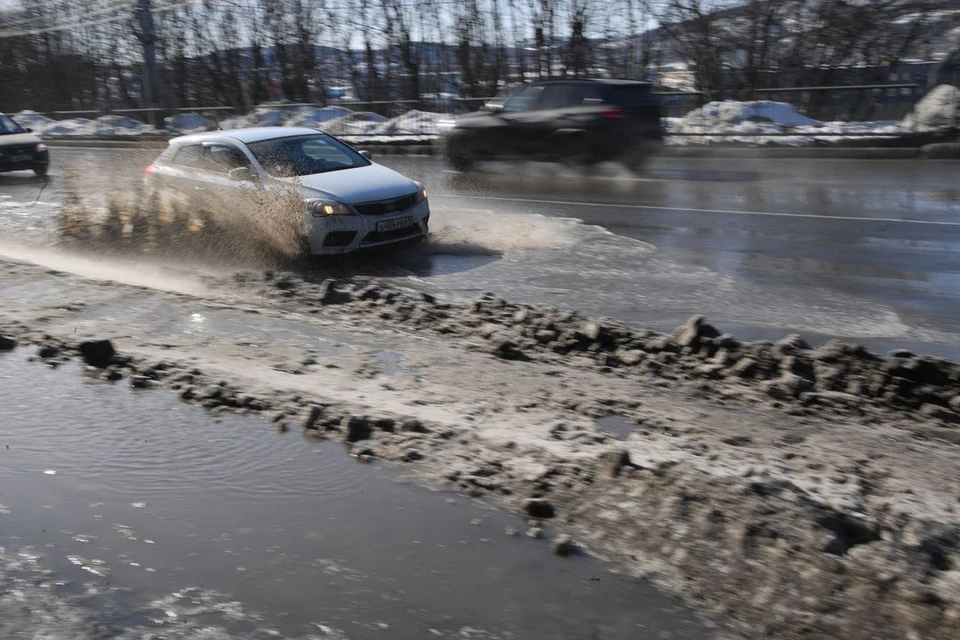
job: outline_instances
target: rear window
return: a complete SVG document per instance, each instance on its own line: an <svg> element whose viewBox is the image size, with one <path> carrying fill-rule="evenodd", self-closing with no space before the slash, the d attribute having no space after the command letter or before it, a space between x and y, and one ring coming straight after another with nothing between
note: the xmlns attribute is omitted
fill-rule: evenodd
<svg viewBox="0 0 960 640"><path fill-rule="evenodd" d="M639 85L641 86L618 86L608 87L605 95L606 103L623 107L636 107L647 106L656 101L655 97L648 86Z"/></svg>

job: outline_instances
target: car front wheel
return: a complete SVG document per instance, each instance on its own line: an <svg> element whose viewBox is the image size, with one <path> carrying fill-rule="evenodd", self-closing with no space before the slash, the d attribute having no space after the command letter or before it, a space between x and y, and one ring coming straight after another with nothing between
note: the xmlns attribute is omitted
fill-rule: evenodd
<svg viewBox="0 0 960 640"><path fill-rule="evenodd" d="M452 168L458 171L470 171L474 166L474 161L466 155L453 154L455 155L448 155L448 162L451 167Z"/></svg>

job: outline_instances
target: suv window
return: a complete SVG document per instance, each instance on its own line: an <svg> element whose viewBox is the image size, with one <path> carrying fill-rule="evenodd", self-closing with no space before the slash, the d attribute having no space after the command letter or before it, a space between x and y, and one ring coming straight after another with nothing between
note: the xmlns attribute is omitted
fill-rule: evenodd
<svg viewBox="0 0 960 640"><path fill-rule="evenodd" d="M573 105L576 92L576 87L566 84L554 84L545 86L544 90L537 104L537 109L554 109L561 108Z"/></svg>
<svg viewBox="0 0 960 640"><path fill-rule="evenodd" d="M624 107L636 107L647 106L654 102L655 98L651 92L650 88L645 85L638 85L632 86L629 85L625 86L614 86L607 89L605 97L605 101L609 104Z"/></svg>
<svg viewBox="0 0 960 640"><path fill-rule="evenodd" d="M603 100L602 92L599 86L591 85L581 85L576 87L576 92L574 98L573 104L577 106L593 106L602 104Z"/></svg>
<svg viewBox="0 0 960 640"><path fill-rule="evenodd" d="M545 89L545 85L531 85L516 93L506 100L503 107L503 111L509 111L514 112L531 110L535 108L540 97Z"/></svg>

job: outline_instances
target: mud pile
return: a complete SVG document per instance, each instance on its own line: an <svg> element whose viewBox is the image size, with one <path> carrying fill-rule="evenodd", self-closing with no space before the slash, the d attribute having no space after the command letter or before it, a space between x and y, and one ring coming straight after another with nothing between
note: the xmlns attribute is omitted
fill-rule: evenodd
<svg viewBox="0 0 960 640"><path fill-rule="evenodd" d="M86 360L91 375L140 387L165 386L214 412L261 412L281 430L296 429L308 437L344 441L357 458L392 461L425 481L521 511L533 529L551 521L575 537L568 544L616 560L624 572L648 577L728 621L728 629L777 638L953 638L960 634L960 529L957 434L960 369L956 363L899 351L883 357L836 341L814 349L796 335L777 342L740 342L697 317L668 335L555 309L512 304L487 293L468 304L449 304L417 291L390 289L362 280L327 280L316 285L293 273L251 271L209 281L210 289L245 302L244 313L283 315L319 334L334 327L391 336L414 352L456 352L463 362L457 370L420 369L408 378L370 376L344 361L303 360L284 368L274 387L210 371L197 356L201 343L178 342L140 356L64 331L49 333L0 313L0 332L36 350L36 357L53 366L72 357ZM594 419L617 415L632 431L621 440L595 426ZM231 344L233 372L257 367L252 351ZM362 389L345 400L342 383ZM409 402L389 403L390 392Z"/></svg>
<svg viewBox="0 0 960 640"><path fill-rule="evenodd" d="M428 295L387 289L375 284L327 280L320 284L307 283L297 274L267 272L263 274L248 272L237 274L236 281L259 287L264 294L310 307L337 307L354 316L363 315L421 330L476 339L475 345L504 360L561 360L578 365L668 379L693 379L705 382L705 390L726 385L761 390L770 401L789 405L812 406L862 415L867 405L918 413L950 425L960 424L960 365L944 359L897 350L884 357L873 354L861 346L832 341L813 350L800 335L790 335L779 341L742 342L710 325L702 316L694 316L670 335L639 329L611 320L597 320L552 308L512 304L488 293L464 307L441 302ZM960 432L948 436L960 441Z"/></svg>

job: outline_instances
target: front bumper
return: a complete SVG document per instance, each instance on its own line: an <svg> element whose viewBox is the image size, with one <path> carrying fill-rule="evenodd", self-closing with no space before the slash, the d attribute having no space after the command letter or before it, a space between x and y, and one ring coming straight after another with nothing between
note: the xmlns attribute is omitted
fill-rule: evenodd
<svg viewBox="0 0 960 640"><path fill-rule="evenodd" d="M362 249L380 247L404 242L425 236L428 232L430 212L429 201L426 200L404 211L381 215L336 215L320 217L307 216L307 243L311 255L332 255L348 253ZM396 225L409 217L409 224ZM385 229L386 225L393 228Z"/></svg>
<svg viewBox="0 0 960 640"><path fill-rule="evenodd" d="M0 172L4 172L24 170L31 170L39 168L46 168L49 164L49 155L48 151L33 152L26 154L13 154L3 149L0 149Z"/></svg>

